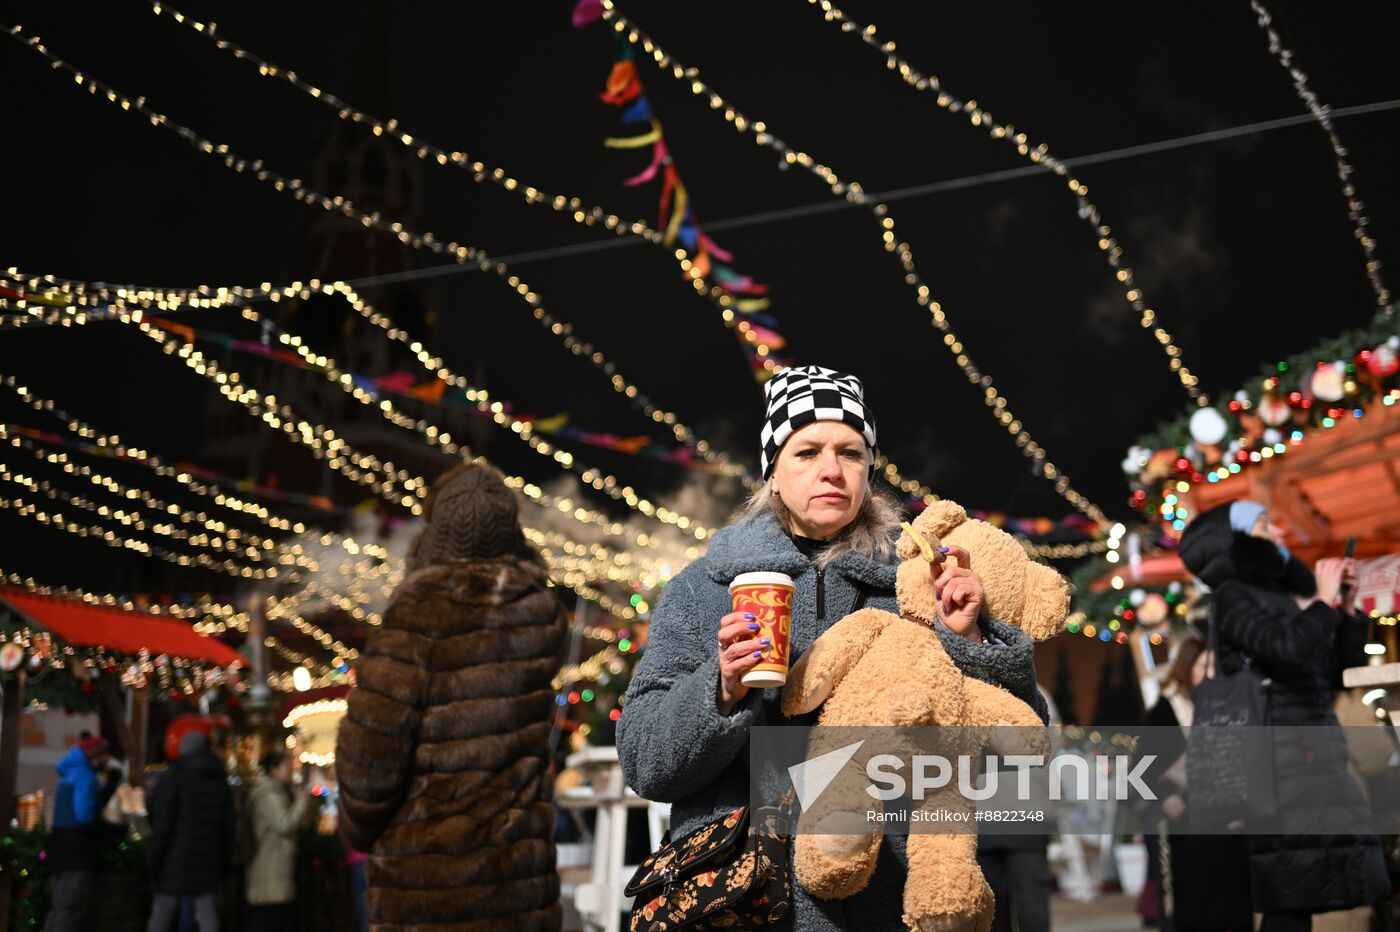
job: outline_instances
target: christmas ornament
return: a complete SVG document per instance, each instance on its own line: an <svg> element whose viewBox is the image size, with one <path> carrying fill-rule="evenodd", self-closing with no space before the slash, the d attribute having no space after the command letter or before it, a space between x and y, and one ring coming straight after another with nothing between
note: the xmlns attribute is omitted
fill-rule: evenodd
<svg viewBox="0 0 1400 932"><path fill-rule="evenodd" d="M1362 353L1367 370L1374 375L1381 377L1387 377L1400 371L1400 336L1393 336L1367 353Z"/></svg>
<svg viewBox="0 0 1400 932"><path fill-rule="evenodd" d="M1326 402L1336 402L1345 397L1346 366L1343 362L1337 361L1330 363L1320 363L1312 374L1308 384L1311 393L1314 398Z"/></svg>
<svg viewBox="0 0 1400 932"><path fill-rule="evenodd" d="M1283 399L1271 393L1262 397L1257 408L1258 414L1265 424L1271 427L1278 427L1288 422L1291 416L1291 406Z"/></svg>
<svg viewBox="0 0 1400 932"><path fill-rule="evenodd" d="M24 649L18 644L10 640L0 647L0 671L11 673L18 669L24 660Z"/></svg>
<svg viewBox="0 0 1400 932"><path fill-rule="evenodd" d="M1154 626L1166 621L1171 610L1167 601L1160 593L1152 593L1147 595L1138 609L1137 614L1140 624L1147 626Z"/></svg>
<svg viewBox="0 0 1400 932"><path fill-rule="evenodd" d="M1199 409L1190 417L1189 428L1192 438L1199 444L1217 445L1225 439L1228 428L1226 421L1219 411L1213 408L1208 407Z"/></svg>

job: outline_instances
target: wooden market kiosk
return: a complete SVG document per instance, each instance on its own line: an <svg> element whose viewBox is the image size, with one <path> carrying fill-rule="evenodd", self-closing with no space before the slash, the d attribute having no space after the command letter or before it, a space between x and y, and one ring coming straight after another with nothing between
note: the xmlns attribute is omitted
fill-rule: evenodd
<svg viewBox="0 0 1400 932"><path fill-rule="evenodd" d="M189 622L140 611L95 604L75 598L42 594L14 586L0 586L0 831L8 832L16 813L16 789L27 679L35 668L85 691L102 707L127 764L127 783L140 788L148 756L148 719L150 692L175 665L183 672L198 669L200 678L210 671L224 672L245 665L242 654L215 638L197 633ZM9 927L13 879L8 871L0 875L0 930Z"/></svg>

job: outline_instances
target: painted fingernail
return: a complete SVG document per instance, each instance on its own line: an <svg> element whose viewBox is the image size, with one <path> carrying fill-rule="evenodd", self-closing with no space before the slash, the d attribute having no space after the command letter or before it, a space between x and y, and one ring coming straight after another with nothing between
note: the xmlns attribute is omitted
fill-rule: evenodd
<svg viewBox="0 0 1400 932"><path fill-rule="evenodd" d="M771 644L771 639L767 638L761 638L759 642L764 645L768 645Z"/></svg>
<svg viewBox="0 0 1400 932"><path fill-rule="evenodd" d="M754 658L761 658L764 652L760 651L755 651L753 655Z"/></svg>
<svg viewBox="0 0 1400 932"><path fill-rule="evenodd" d="M936 598L942 599L942 595L941 591L936 591L935 594Z"/></svg>
<svg viewBox="0 0 1400 932"><path fill-rule="evenodd" d="M747 620L751 621L755 619L756 615L752 613L745 613L744 618Z"/></svg>
<svg viewBox="0 0 1400 932"><path fill-rule="evenodd" d="M750 623L747 627L751 630L760 630L761 626L757 623Z"/></svg>
<svg viewBox="0 0 1400 932"><path fill-rule="evenodd" d="M950 548L945 546L939 548L939 552L946 554L950 552Z"/></svg>

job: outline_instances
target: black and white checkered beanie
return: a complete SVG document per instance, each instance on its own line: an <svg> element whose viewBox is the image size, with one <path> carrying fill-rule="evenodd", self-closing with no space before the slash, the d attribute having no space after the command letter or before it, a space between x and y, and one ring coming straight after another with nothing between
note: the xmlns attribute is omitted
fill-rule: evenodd
<svg viewBox="0 0 1400 932"><path fill-rule="evenodd" d="M816 366L785 368L765 383L766 413L761 435L761 466L764 479L770 478L780 449L785 441L797 430L815 421L838 421L849 425L862 435L872 452L872 458L877 445L875 422L864 401L863 385L857 377Z"/></svg>

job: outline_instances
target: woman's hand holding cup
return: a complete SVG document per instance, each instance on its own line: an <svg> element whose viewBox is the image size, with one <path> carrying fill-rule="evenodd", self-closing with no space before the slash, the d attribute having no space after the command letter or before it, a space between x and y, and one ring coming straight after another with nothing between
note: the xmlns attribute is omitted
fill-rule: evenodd
<svg viewBox="0 0 1400 932"><path fill-rule="evenodd" d="M741 678L758 664L769 647L768 640L760 635L761 627L752 613L732 612L721 619L718 634L718 645L720 670L717 700L719 711L726 714L747 695L750 687L742 685Z"/></svg>

